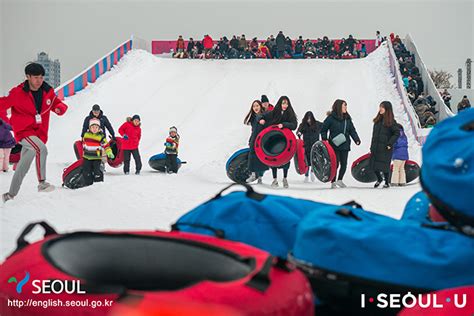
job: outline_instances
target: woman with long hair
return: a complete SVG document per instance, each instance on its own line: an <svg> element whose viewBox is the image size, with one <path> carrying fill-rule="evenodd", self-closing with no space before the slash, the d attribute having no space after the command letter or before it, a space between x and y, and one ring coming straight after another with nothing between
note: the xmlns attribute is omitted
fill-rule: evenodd
<svg viewBox="0 0 474 316"><path fill-rule="evenodd" d="M315 119L314 115L311 111L305 112L305 114L297 130L298 137L303 137L305 155L307 164L310 165L311 163L311 150L314 143L320 139L320 134L323 123ZM310 171L309 168L305 175L305 182L309 182L309 175ZM314 181L315 179L313 173L311 173L311 180Z"/></svg>
<svg viewBox="0 0 474 316"><path fill-rule="evenodd" d="M376 116L373 120L374 124L370 149L371 153L370 163L370 167L375 173L377 177L377 181L374 186L376 188L380 185L382 181L385 181L384 188L388 188L390 186L389 181L389 177L390 165L393 153L393 148L400 134L399 126L395 120L393 112L392 105L389 101L382 101L379 107L379 110Z"/></svg>
<svg viewBox="0 0 474 316"><path fill-rule="evenodd" d="M265 127L273 125L278 125L279 129L287 128L294 131L297 127L297 118L293 108L289 99L287 96L282 96L280 98L272 111L265 113L259 121L260 124ZM277 179L277 169L283 169L283 185L285 189L289 187L287 179L288 171L290 166L290 162L289 162L283 166L277 167L272 167L273 182L271 186L275 188L279 186Z"/></svg>
<svg viewBox="0 0 474 316"><path fill-rule="evenodd" d="M353 123L352 119L347 110L347 102L338 98L333 104L331 112L328 112L328 116L323 123L323 126L321 130L321 136L323 140L328 140L334 150L336 155L339 172L337 179L332 179L331 188L345 188L346 186L343 181L342 181L347 168L348 156L350 149L351 137L358 146L361 142ZM328 130L329 132L329 138L328 135Z"/></svg>
<svg viewBox="0 0 474 316"><path fill-rule="evenodd" d="M264 171L268 169L268 167L260 161L256 155L254 146L256 137L260 132L263 128L258 122L264 112L262 105L262 103L258 100L253 101L250 109L244 120L244 124L250 125L252 129L250 138L249 139L249 148L250 150L248 160L249 164L248 167L251 172L251 177L246 182L252 182L258 179L258 184L262 184L262 178Z"/></svg>

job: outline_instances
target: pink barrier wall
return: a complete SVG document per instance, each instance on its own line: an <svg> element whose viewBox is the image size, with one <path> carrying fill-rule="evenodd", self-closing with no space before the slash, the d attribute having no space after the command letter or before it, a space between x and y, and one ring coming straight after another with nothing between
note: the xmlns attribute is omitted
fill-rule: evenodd
<svg viewBox="0 0 474 316"><path fill-rule="evenodd" d="M157 54L168 53L172 50L170 49L176 50L176 40L153 40L152 43L152 54ZM366 44L367 53L369 54L375 50L375 40L370 39L372 40L359 40L362 41ZM336 43L338 43L342 40L335 40ZM186 48L188 41L185 41ZM313 40L311 41L315 42L318 40ZM214 41L215 44L217 44L217 41ZM259 42L264 42L261 40L259 40Z"/></svg>

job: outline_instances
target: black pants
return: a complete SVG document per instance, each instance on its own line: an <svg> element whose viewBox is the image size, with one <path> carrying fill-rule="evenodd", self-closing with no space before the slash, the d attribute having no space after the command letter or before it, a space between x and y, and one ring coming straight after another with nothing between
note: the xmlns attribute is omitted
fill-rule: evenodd
<svg viewBox="0 0 474 316"><path fill-rule="evenodd" d="M339 176L338 174L337 180L342 180L343 178L347 168L348 156L349 151L339 151L335 150L335 152L337 160L337 165L339 169ZM336 182L334 178L332 182Z"/></svg>
<svg viewBox="0 0 474 316"><path fill-rule="evenodd" d="M92 185L94 181L95 182L102 182L104 177L100 167L101 167L101 160L90 160L84 159L83 162L83 175L85 182L86 186Z"/></svg>
<svg viewBox="0 0 474 316"><path fill-rule="evenodd" d="M290 163L288 163L281 167L272 167L272 174L274 179L278 178L277 177L277 170L279 169L283 169L284 178L287 178L288 172L290 165Z"/></svg>
<svg viewBox="0 0 474 316"><path fill-rule="evenodd" d="M384 173L380 171L375 171L375 172L377 179L378 182L383 182L381 181L385 180L385 183L388 184L389 180L389 173ZM383 174L383 178L382 180L382 176Z"/></svg>
<svg viewBox="0 0 474 316"><path fill-rule="evenodd" d="M166 168L168 172L170 172L177 173L178 171L177 154L166 154Z"/></svg>
<svg viewBox="0 0 474 316"><path fill-rule="evenodd" d="M124 172L127 173L128 173L130 169L130 164L131 156L132 154L135 161L136 171L138 172L141 170L142 166L142 164L140 154L138 149L133 149L135 150L124 150Z"/></svg>

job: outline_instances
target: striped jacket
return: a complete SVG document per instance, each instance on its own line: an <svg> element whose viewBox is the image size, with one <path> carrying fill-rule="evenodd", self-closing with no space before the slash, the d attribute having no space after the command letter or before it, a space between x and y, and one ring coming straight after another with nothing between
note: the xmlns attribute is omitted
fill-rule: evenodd
<svg viewBox="0 0 474 316"><path fill-rule="evenodd" d="M178 154L179 140L180 139L179 135L177 135L174 137L169 136L166 140L165 147L165 153L168 154Z"/></svg>
<svg viewBox="0 0 474 316"><path fill-rule="evenodd" d="M87 130L83 137L83 147L84 151L83 154L83 158L87 160L102 160L102 150L106 150L105 151L108 156L112 151L107 142L104 134L101 132L95 134Z"/></svg>

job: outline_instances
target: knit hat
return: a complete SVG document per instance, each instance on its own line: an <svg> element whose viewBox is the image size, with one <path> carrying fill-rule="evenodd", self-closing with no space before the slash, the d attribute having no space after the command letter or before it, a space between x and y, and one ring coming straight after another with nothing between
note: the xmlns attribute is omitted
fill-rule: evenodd
<svg viewBox="0 0 474 316"><path fill-rule="evenodd" d="M269 102L269 100L267 96L266 95L262 95L261 97L261 101L262 103Z"/></svg>
<svg viewBox="0 0 474 316"><path fill-rule="evenodd" d="M474 109L469 109L451 118L444 120L436 125L429 135L422 149L423 163L421 174L422 186L433 204L446 220L457 227L466 227L474 235L474 199L473 195L474 189L474 147L472 142L474 135Z"/></svg>
<svg viewBox="0 0 474 316"><path fill-rule="evenodd" d="M140 116L137 114L136 114L132 116L132 121L136 119L140 121L141 121Z"/></svg>
<svg viewBox="0 0 474 316"><path fill-rule="evenodd" d="M99 119L95 118L93 118L89 120L89 127L93 126L91 125L96 125L100 127L101 124Z"/></svg>
<svg viewBox="0 0 474 316"><path fill-rule="evenodd" d="M92 108L92 111L100 111L101 110L99 105L98 104L94 104Z"/></svg>
<svg viewBox="0 0 474 316"><path fill-rule="evenodd" d="M169 133L173 132L177 133L177 128L174 126L172 126L171 128L170 126Z"/></svg>

